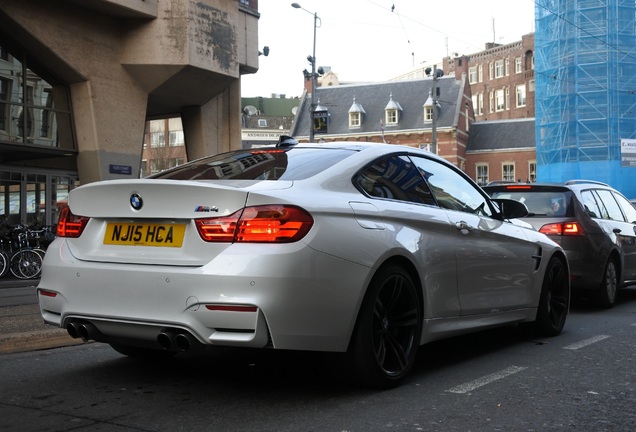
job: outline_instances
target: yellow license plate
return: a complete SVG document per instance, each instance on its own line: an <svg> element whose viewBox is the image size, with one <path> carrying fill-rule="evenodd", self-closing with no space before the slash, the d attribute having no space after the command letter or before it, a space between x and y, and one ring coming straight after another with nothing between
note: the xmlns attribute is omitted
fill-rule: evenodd
<svg viewBox="0 0 636 432"><path fill-rule="evenodd" d="M142 246L167 247L182 247L185 230L185 224L164 224L142 223L108 223L104 239L104 244L117 245Z"/></svg>

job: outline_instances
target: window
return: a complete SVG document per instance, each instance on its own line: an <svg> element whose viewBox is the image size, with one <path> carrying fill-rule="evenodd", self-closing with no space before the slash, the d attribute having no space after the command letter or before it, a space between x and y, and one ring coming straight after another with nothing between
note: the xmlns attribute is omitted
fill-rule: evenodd
<svg viewBox="0 0 636 432"><path fill-rule="evenodd" d="M495 61L495 78L499 78L503 77L505 72L504 67L504 60L502 59Z"/></svg>
<svg viewBox="0 0 636 432"><path fill-rule="evenodd" d="M483 80L483 65L481 64L479 65L478 66L478 82L482 82Z"/></svg>
<svg viewBox="0 0 636 432"><path fill-rule="evenodd" d="M496 103L495 109L497 112L502 111L504 110L505 106L505 96L504 89L499 89L495 91Z"/></svg>
<svg viewBox="0 0 636 432"><path fill-rule="evenodd" d="M9 79L0 78L0 130L7 131L9 123L8 116L9 118L9 106L6 102L8 101L9 97L9 86L11 82Z"/></svg>
<svg viewBox="0 0 636 432"><path fill-rule="evenodd" d="M432 122L433 120L433 107L431 106L428 106L424 107L424 114L425 122Z"/></svg>
<svg viewBox="0 0 636 432"><path fill-rule="evenodd" d="M358 112L350 112L349 115L349 127L360 127L360 113Z"/></svg>
<svg viewBox="0 0 636 432"><path fill-rule="evenodd" d="M490 80L494 79L494 64L491 62L489 62L489 78Z"/></svg>
<svg viewBox="0 0 636 432"><path fill-rule="evenodd" d="M536 180L536 170L537 166L536 161L530 161L528 164L529 179L527 179L531 182L535 182Z"/></svg>
<svg viewBox="0 0 636 432"><path fill-rule="evenodd" d="M173 147L176 146L184 146L185 142L182 122L180 117L175 117L168 119L169 139L169 145Z"/></svg>
<svg viewBox="0 0 636 432"><path fill-rule="evenodd" d="M607 219L618 221L624 221L623 215L618 204L609 190L600 189L596 191L602 202L602 204L605 208L606 212L603 217Z"/></svg>
<svg viewBox="0 0 636 432"><path fill-rule="evenodd" d="M266 180L270 181L283 180L301 180L309 178L342 161L357 152L343 149L309 148L293 147L281 153L278 149L269 150L263 149L243 149L202 158L189 164L185 164L152 177L156 178L182 180Z"/></svg>
<svg viewBox="0 0 636 432"><path fill-rule="evenodd" d="M481 186L487 185L489 181L488 170L488 165L486 164L477 164L476 169L476 177L477 183Z"/></svg>
<svg viewBox="0 0 636 432"><path fill-rule="evenodd" d="M504 92L505 90L505 107L504 105L505 110L509 110L511 105L510 102L510 89L509 87L505 87Z"/></svg>
<svg viewBox="0 0 636 432"><path fill-rule="evenodd" d="M516 57L515 60L515 73L519 74L520 73L523 71L522 66L522 57Z"/></svg>
<svg viewBox="0 0 636 432"><path fill-rule="evenodd" d="M398 122L398 110L396 109L387 109L385 113L385 117L386 123L387 125L392 124L397 124Z"/></svg>
<svg viewBox="0 0 636 432"><path fill-rule="evenodd" d="M267 127L267 120L265 119L258 119L258 127Z"/></svg>
<svg viewBox="0 0 636 432"><path fill-rule="evenodd" d="M436 205L434 198L421 172L409 157L392 155L376 161L363 170L354 180L355 186L372 197L383 198L429 205Z"/></svg>
<svg viewBox="0 0 636 432"><path fill-rule="evenodd" d="M525 84L521 84L523 85L518 85L516 88L516 106L518 107L522 107L526 106L526 88Z"/></svg>
<svg viewBox="0 0 636 432"><path fill-rule="evenodd" d="M510 62L509 58L506 58L504 61L504 74L505 76L509 76L510 72Z"/></svg>
<svg viewBox="0 0 636 432"><path fill-rule="evenodd" d="M535 80L531 80L530 79L529 84L528 90L532 92L536 91L535 90Z"/></svg>
<svg viewBox="0 0 636 432"><path fill-rule="evenodd" d="M165 146L165 132L161 131L156 131L158 132L151 132L150 135L150 140L151 146L152 148L163 147Z"/></svg>
<svg viewBox="0 0 636 432"><path fill-rule="evenodd" d="M627 222L632 223L636 223L636 209L626 198L619 194L615 193L614 192L614 196L618 202L625 215Z"/></svg>
<svg viewBox="0 0 636 432"><path fill-rule="evenodd" d="M0 137L0 141L16 144L20 143L55 148L74 149L75 145L71 131L71 114L69 100L68 87L56 79L29 56L19 52L13 52L11 48L0 47L0 59L2 66L0 81L0 129L3 133Z"/></svg>
<svg viewBox="0 0 636 432"><path fill-rule="evenodd" d="M495 92L491 91L489 93L489 112L493 114L495 106L494 101L494 93Z"/></svg>
<svg viewBox="0 0 636 432"><path fill-rule="evenodd" d="M483 93L478 93L477 110L478 115L483 115Z"/></svg>
<svg viewBox="0 0 636 432"><path fill-rule="evenodd" d="M515 168L514 163L506 162L502 164L502 180L505 181L511 181L511 182L515 181Z"/></svg>
<svg viewBox="0 0 636 432"><path fill-rule="evenodd" d="M490 207L486 199L479 190L460 173L452 168L435 161L420 157L412 157L412 160L426 179L431 191L440 207L452 210L475 214L485 216L493 216Z"/></svg>
<svg viewBox="0 0 636 432"><path fill-rule="evenodd" d="M185 142L184 139L184 135L183 131L170 131L169 134L169 145L172 146L183 146Z"/></svg>
<svg viewBox="0 0 636 432"><path fill-rule="evenodd" d="M477 67L475 66L471 66L473 67L469 67L469 74L468 72L469 82L470 84L474 84L478 82L478 78Z"/></svg>

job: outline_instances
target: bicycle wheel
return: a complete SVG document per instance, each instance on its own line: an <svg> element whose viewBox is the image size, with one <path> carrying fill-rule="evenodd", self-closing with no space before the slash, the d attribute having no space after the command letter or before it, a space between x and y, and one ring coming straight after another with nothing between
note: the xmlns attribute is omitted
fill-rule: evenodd
<svg viewBox="0 0 636 432"><path fill-rule="evenodd" d="M16 277L22 279L29 279L37 277L40 274L42 265L42 257L36 251L29 249L23 249L14 253L11 258L10 267L12 274Z"/></svg>
<svg viewBox="0 0 636 432"><path fill-rule="evenodd" d="M0 277L2 277L6 275L9 270L10 264L10 260L9 256L4 250L0 250Z"/></svg>

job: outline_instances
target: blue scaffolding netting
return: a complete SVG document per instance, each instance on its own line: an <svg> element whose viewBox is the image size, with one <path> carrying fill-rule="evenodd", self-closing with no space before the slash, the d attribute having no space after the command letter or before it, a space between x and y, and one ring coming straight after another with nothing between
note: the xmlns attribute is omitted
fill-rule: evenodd
<svg viewBox="0 0 636 432"><path fill-rule="evenodd" d="M606 182L631 199L636 198L636 1L630 0L535 0L535 52L537 168L537 180L562 182L571 179L587 179Z"/></svg>

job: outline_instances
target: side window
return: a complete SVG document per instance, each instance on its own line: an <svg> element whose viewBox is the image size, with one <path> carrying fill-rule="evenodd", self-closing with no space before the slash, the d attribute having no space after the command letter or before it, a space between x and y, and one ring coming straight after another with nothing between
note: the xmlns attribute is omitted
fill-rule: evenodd
<svg viewBox="0 0 636 432"><path fill-rule="evenodd" d="M413 162L424 176L439 206L448 209L488 216L492 216L492 212L485 197L468 181L458 172L442 164L432 160L420 157L412 157Z"/></svg>
<svg viewBox="0 0 636 432"><path fill-rule="evenodd" d="M433 195L417 167L405 156L392 155L385 158L380 159L363 169L354 179L354 185L370 196L431 205L436 205Z"/></svg>
<svg viewBox="0 0 636 432"><path fill-rule="evenodd" d="M624 221L624 218L619 206L618 205L612 194L609 190L602 190L600 189L596 191L600 198L603 204L607 210L608 218L613 220L620 221Z"/></svg>
<svg viewBox="0 0 636 432"><path fill-rule="evenodd" d="M620 206L628 222L636 224L636 209L626 198L619 194L615 193L613 194Z"/></svg>
<svg viewBox="0 0 636 432"><path fill-rule="evenodd" d="M586 212L590 217L594 218L598 218L602 217L602 213L599 207L596 199L594 195L591 190L586 190L581 192L582 203Z"/></svg>

